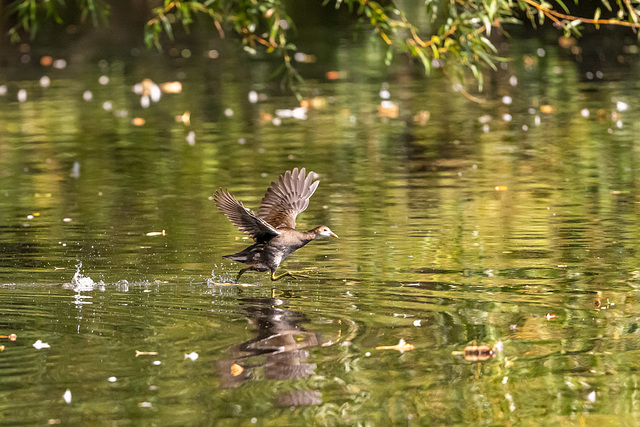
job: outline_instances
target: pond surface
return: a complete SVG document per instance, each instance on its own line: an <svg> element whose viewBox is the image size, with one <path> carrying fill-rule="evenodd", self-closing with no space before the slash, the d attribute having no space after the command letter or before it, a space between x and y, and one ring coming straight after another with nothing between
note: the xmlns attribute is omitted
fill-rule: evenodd
<svg viewBox="0 0 640 427"><path fill-rule="evenodd" d="M632 425L640 414L640 298L639 94L634 49L621 50L614 62L590 61L555 46L515 41L508 48L514 61L486 79L485 104L472 103L440 75L427 79L401 61L385 70L382 52L367 44L341 44L328 60L302 66L307 82L303 111L297 98L284 94L267 78L272 65L246 59L229 47L207 45L162 55L136 50L105 55L44 52L13 53L0 71L0 332L18 337L0 339L0 425L405 425L443 424L476 425ZM280 267L308 271L309 277L271 282L267 273L247 272L237 284L234 278L241 265L221 259L250 243L215 207L211 195L222 185L255 210L270 181L294 166L319 172L321 182L307 210L297 218L301 229L327 224L340 238L314 242L297 252ZM131 89L147 77L157 83L181 82L180 93L163 92L159 102L145 100ZM146 83L140 90L154 97L156 89Z"/></svg>

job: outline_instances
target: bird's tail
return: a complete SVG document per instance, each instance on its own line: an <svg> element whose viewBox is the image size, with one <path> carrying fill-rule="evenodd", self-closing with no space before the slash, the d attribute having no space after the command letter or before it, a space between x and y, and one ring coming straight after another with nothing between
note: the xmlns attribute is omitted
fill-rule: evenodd
<svg viewBox="0 0 640 427"><path fill-rule="evenodd" d="M242 262L246 262L247 260L247 254L245 254L241 252L233 254L225 255L224 254L223 258L227 258L232 260L235 261Z"/></svg>
<svg viewBox="0 0 640 427"><path fill-rule="evenodd" d="M253 257L255 252L260 249L259 244L254 244L237 253L226 255L222 257L229 259L234 261L246 263L252 257Z"/></svg>

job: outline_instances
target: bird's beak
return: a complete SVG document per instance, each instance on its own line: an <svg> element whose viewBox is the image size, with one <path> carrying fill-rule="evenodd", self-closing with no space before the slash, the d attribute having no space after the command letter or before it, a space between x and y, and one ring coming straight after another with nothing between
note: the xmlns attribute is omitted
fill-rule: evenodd
<svg viewBox="0 0 640 427"><path fill-rule="evenodd" d="M331 232L330 235L331 237L338 238L338 237L335 233Z"/></svg>

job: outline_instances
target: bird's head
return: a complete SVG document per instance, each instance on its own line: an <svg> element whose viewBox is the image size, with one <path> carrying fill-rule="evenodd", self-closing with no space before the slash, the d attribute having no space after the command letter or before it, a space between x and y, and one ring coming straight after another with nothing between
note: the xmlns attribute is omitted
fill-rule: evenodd
<svg viewBox="0 0 640 427"><path fill-rule="evenodd" d="M338 236L334 233L326 226L320 226L312 230L312 231L315 235L314 239L319 239L327 237L332 237L337 238Z"/></svg>

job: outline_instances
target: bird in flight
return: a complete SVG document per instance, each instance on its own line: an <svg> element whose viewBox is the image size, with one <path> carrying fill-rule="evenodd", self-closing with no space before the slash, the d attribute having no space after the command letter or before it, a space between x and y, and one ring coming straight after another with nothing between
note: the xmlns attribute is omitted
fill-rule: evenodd
<svg viewBox="0 0 640 427"><path fill-rule="evenodd" d="M287 271L279 275L275 274L279 264L294 252L313 240L329 237L339 237L326 226L322 225L308 231L299 231L295 229L295 218L308 207L309 199L314 193L318 185L317 174L311 171L307 174L305 168L295 168L280 176L277 182L272 182L261 202L257 214L244 207L243 203L225 189L221 188L216 191L213 198L219 210L241 231L253 238L254 244L237 253L223 257L247 264L248 267L241 269L236 277L236 281L247 271L252 270L261 272L270 271L273 282L285 276L295 277L294 272Z"/></svg>

